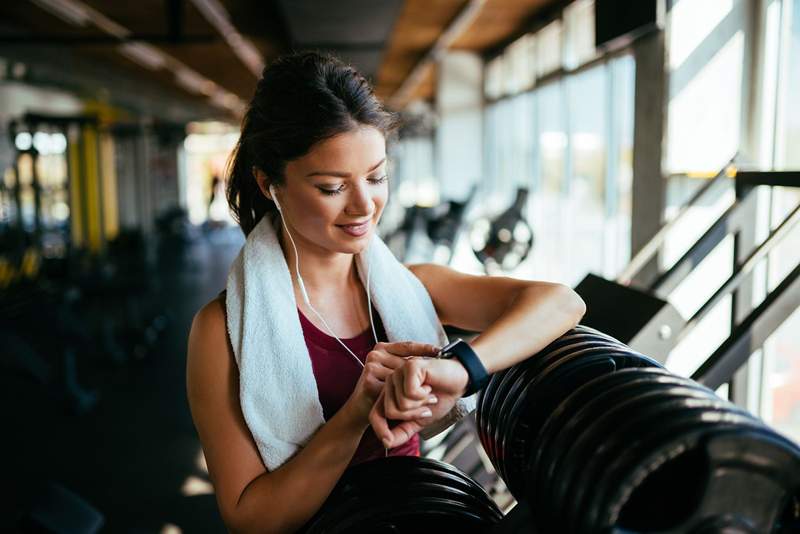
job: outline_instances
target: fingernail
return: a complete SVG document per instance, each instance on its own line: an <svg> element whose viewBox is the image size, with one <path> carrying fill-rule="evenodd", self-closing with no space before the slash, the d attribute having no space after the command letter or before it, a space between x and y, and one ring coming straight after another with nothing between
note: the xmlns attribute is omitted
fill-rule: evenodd
<svg viewBox="0 0 800 534"><path fill-rule="evenodd" d="M388 439L384 438L382 441L384 448L389 448L390 442Z"/></svg>
<svg viewBox="0 0 800 534"><path fill-rule="evenodd" d="M438 398L435 396L430 396L428 399L428 404L434 404L438 403Z"/></svg>
<svg viewBox="0 0 800 534"><path fill-rule="evenodd" d="M429 386L423 386L424 391L425 389L425 394L429 394L432 390L433 389Z"/></svg>
<svg viewBox="0 0 800 534"><path fill-rule="evenodd" d="M431 410L426 410L421 413L422 417L430 417L433 415Z"/></svg>

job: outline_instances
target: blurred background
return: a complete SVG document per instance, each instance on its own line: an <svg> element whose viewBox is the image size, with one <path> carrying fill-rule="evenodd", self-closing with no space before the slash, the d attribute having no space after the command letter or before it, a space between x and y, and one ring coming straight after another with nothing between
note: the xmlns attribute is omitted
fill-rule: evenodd
<svg viewBox="0 0 800 534"><path fill-rule="evenodd" d="M702 379L794 440L800 440L800 231L797 227L800 187L800 0L146 0L135 2L92 0L24 0L0 4L0 382L6 495L0 530L13 531L23 520L93 526L48 532L224 532L186 400L184 371L187 332L194 312L224 288L228 267L244 241L224 198L226 160L238 137L239 123L265 63L290 50L318 49L335 53L367 75L388 107L402 114L404 125L389 145L391 198L379 232L402 262L439 262L466 272L553 281L575 286L590 306L587 321L661 361L676 373ZM446 459L475 476L504 507L510 498L466 430L458 428L425 447L425 455Z"/></svg>

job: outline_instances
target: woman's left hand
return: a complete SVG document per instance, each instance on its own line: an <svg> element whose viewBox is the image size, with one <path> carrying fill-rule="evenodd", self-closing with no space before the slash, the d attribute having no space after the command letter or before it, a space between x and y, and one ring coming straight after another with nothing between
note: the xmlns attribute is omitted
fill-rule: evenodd
<svg viewBox="0 0 800 534"><path fill-rule="evenodd" d="M468 383L468 376L462 364L458 360L414 357L408 359L386 379L385 386L372 409L369 416L371 426L386 448L396 447L406 442L422 429L446 415L465 391ZM435 396L438 402L429 405L431 416L418 418L420 404L431 396ZM401 420L400 424L390 428L387 420Z"/></svg>

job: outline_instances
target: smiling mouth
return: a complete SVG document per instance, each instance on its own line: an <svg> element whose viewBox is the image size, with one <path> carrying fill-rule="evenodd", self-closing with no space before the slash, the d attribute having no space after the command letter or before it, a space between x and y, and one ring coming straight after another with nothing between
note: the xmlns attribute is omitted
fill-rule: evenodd
<svg viewBox="0 0 800 534"><path fill-rule="evenodd" d="M348 234L355 236L361 236L366 234L372 221L368 220L361 223L355 224L339 225L335 225Z"/></svg>

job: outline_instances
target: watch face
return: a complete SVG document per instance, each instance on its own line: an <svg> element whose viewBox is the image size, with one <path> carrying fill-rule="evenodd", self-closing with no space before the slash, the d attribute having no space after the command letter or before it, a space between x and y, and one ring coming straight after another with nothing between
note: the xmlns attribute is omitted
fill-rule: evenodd
<svg viewBox="0 0 800 534"><path fill-rule="evenodd" d="M452 350L456 345L462 341L461 339L457 339L452 341L445 346L440 350L439 357L445 359L452 358L453 356Z"/></svg>

